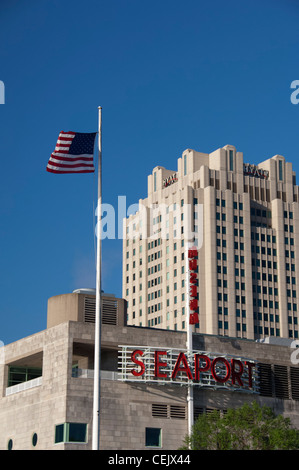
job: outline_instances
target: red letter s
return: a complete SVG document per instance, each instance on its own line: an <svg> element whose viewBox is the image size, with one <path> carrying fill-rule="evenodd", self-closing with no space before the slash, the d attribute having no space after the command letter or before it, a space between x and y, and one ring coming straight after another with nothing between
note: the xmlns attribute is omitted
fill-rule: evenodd
<svg viewBox="0 0 299 470"><path fill-rule="evenodd" d="M138 355L142 356L143 354L144 353L140 350L136 350L132 352L131 356L131 360L141 368L140 371L136 371L135 369L132 369L131 372L134 376L140 376L144 374L145 370L145 366L143 362L136 359L136 355Z"/></svg>

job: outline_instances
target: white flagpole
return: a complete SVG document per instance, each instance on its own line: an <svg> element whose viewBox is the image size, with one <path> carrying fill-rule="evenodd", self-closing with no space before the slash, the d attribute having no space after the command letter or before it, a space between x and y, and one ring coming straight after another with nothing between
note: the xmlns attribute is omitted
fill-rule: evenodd
<svg viewBox="0 0 299 470"><path fill-rule="evenodd" d="M92 450L99 450L100 432L100 387L101 347L101 218L102 196L102 115L101 117L102 108L98 107L99 116L98 129L98 193L97 216L97 249L96 272L96 301L95 324L95 338L94 361L94 383L93 406L93 417L92 440Z"/></svg>
<svg viewBox="0 0 299 470"><path fill-rule="evenodd" d="M191 245L189 241L186 240L185 258L186 260L186 277L187 291L186 300L187 328L187 351L189 357L193 349L193 325L190 324L190 274L188 253ZM187 403L188 417L188 433L189 437L191 436L193 424L194 424L194 411L193 392L193 388L192 384L189 384L188 387Z"/></svg>

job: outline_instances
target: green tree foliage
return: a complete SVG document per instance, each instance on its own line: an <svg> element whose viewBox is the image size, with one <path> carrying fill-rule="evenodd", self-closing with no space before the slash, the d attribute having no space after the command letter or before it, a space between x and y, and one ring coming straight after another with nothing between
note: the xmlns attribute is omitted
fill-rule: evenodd
<svg viewBox="0 0 299 470"><path fill-rule="evenodd" d="M183 449L202 450L292 450L299 449L299 431L295 429L291 428L290 420L280 415L276 416L270 407L258 405L255 401L251 404L245 404L241 407L236 409L228 409L227 413L222 415L216 410L207 414L200 415L194 424L191 436L185 436Z"/></svg>

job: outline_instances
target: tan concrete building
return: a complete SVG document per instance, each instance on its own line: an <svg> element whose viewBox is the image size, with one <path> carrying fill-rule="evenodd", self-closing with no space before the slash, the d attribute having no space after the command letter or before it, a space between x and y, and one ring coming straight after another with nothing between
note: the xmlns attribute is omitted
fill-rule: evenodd
<svg viewBox="0 0 299 470"><path fill-rule="evenodd" d="M5 346L1 356L0 377L2 393L0 411L0 449L51 450L91 450L93 379L95 296L89 291L80 290L74 293L49 298L47 329ZM181 331L171 331L126 325L126 305L125 300L103 295L103 303L101 397L100 448L104 450L146 450L151 449L178 450L187 431L187 372L182 366L182 371L170 372L176 369L178 353L186 355L186 333ZM285 345L256 342L249 340L199 334L193 334L193 348L197 353L210 358L214 375L201 369L199 383L191 382L194 387L194 416L215 409L222 411L254 400L272 407L274 411L290 418L293 425L299 428L299 371L296 350L288 341ZM254 364L252 384L245 389L236 382L233 386L233 360L244 361ZM223 372L215 367L218 360L218 366L225 364L228 372L225 383L217 380ZM194 365L189 355L191 379L195 377ZM150 361L153 356L156 361L155 369ZM246 377L243 373L241 377L245 387ZM241 375L235 370L235 378Z"/></svg>
<svg viewBox="0 0 299 470"><path fill-rule="evenodd" d="M92 428L95 300L93 293L80 290L74 293L52 297L48 302L47 329L5 346L0 367L1 387L2 392L0 411L0 449L57 450L92 450ZM100 448L105 450L124 449L147 449L145 431L159 425L159 419L152 418L152 386L131 386L118 380L118 353L120 344L147 344L152 333L148 330L126 326L126 302L122 299L104 295L102 310L101 399ZM177 419L177 430L173 430L173 421L165 421L163 444L164 448L177 448L186 430L185 419ZM185 336L179 333L165 336L165 332L155 332L155 338L150 339L153 346L163 345L170 348L173 343L182 348L185 347ZM171 388L166 386L162 391L157 402L185 407L185 390L179 389L174 397Z"/></svg>
<svg viewBox="0 0 299 470"><path fill-rule="evenodd" d="M178 160L177 170L170 170L157 166L148 178L148 198L139 201L139 211L125 220L123 248L123 296L128 302L128 324L186 331L187 326L186 309L186 242L190 241L198 247L198 307L199 321L195 330L200 333L251 339L270 337L298 338L297 294L299 285L298 267L299 263L299 231L298 190L292 164L279 154L255 166L244 162L243 154L232 146L228 145L209 154L187 149Z"/></svg>

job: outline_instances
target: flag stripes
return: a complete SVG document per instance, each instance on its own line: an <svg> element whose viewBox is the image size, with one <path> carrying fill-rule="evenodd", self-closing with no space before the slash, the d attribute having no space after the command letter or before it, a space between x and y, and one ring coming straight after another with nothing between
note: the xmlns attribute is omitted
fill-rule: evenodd
<svg viewBox="0 0 299 470"><path fill-rule="evenodd" d="M93 162L94 144L96 133L87 133L67 132L61 131L58 138L55 149L48 162L47 169L48 172L64 174L67 173L90 173L95 171Z"/></svg>

